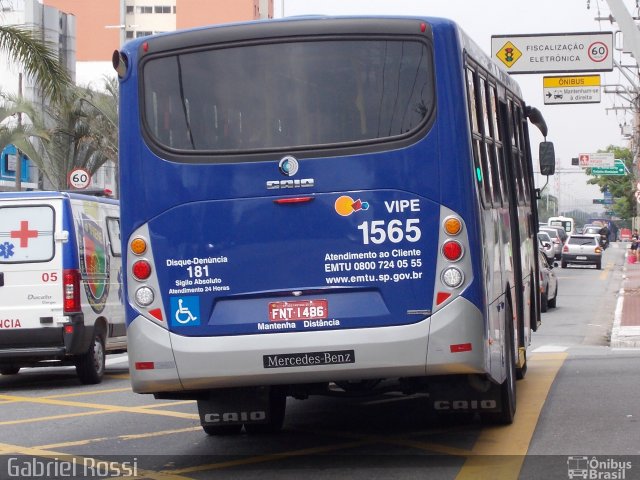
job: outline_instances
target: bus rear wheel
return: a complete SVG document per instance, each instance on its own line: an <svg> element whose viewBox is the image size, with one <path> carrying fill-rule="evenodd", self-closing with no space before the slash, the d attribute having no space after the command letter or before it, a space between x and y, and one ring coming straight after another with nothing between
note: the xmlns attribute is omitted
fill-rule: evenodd
<svg viewBox="0 0 640 480"><path fill-rule="evenodd" d="M281 387L270 387L269 400L270 418L268 423L250 423L244 425L245 431L249 434L260 434L275 433L281 430L284 422L286 407L286 391Z"/></svg>
<svg viewBox="0 0 640 480"><path fill-rule="evenodd" d="M506 378L500 386L501 411L496 413L488 413L483 415L483 419L493 424L507 425L513 423L515 415L516 407L516 354L514 338L513 321L511 306L507 304L505 315L505 360Z"/></svg>

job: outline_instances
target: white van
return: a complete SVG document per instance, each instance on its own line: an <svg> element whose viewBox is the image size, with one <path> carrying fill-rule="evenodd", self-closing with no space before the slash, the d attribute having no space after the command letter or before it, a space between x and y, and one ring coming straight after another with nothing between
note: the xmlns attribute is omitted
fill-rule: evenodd
<svg viewBox="0 0 640 480"><path fill-rule="evenodd" d="M85 384L99 383L104 375L106 353L126 352L126 333L123 304L119 207L117 200L73 193L40 192L0 192L0 374L16 374L23 367L74 365L80 381Z"/></svg>

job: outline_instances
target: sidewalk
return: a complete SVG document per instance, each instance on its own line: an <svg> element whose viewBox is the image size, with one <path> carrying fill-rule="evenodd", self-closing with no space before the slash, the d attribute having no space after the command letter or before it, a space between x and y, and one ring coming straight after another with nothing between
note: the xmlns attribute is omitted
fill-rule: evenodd
<svg viewBox="0 0 640 480"><path fill-rule="evenodd" d="M640 348L640 262L632 263L628 263L628 258L629 249L625 254L625 265L623 269L623 282L619 293L611 336L611 348Z"/></svg>

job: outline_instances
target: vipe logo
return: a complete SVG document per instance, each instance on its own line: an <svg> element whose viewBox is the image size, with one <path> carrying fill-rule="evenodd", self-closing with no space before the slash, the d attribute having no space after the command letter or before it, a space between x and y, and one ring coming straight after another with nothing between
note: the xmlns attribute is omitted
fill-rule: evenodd
<svg viewBox="0 0 640 480"><path fill-rule="evenodd" d="M567 461L568 473L568 478L597 479L621 480L632 477L627 477L627 471L633 467L631 461L625 461L613 458L609 458L601 459L597 457L579 456L569 456Z"/></svg>

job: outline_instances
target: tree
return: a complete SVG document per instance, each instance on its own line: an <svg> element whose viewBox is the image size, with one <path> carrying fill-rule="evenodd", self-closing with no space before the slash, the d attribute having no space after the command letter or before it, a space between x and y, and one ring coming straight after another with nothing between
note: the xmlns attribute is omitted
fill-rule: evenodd
<svg viewBox="0 0 640 480"><path fill-rule="evenodd" d="M75 168L85 168L92 175L109 160L117 164L118 154L117 131L117 114L118 92L115 80L106 79L105 84L105 92L97 92L88 88L71 86L64 91L60 101L44 107L44 115L40 114L35 105L14 96L5 96L5 105L0 107L0 124L5 126L0 130L0 141L14 144L33 161L55 189L67 189L67 174ZM19 110L28 121L23 125L8 124L5 120Z"/></svg>
<svg viewBox="0 0 640 480"><path fill-rule="evenodd" d="M65 69L59 62L54 49L48 44L42 41L39 32L25 26L0 25L0 52L8 55L22 65L26 75L33 78L42 90L43 96L56 100L61 100L64 90L70 85L70 79Z"/></svg>
<svg viewBox="0 0 640 480"><path fill-rule="evenodd" d="M612 176L602 175L596 176L591 173L591 169L587 169L586 174L594 176L586 183L599 186L601 192L608 191L612 196L615 202L610 206L613 214L623 219L629 219L635 216L636 204L637 203L634 195L637 178L634 172L633 159L633 153L628 149L610 145L605 150L599 152L607 152L614 153L614 158L620 159L624 162L627 172L625 176Z"/></svg>

